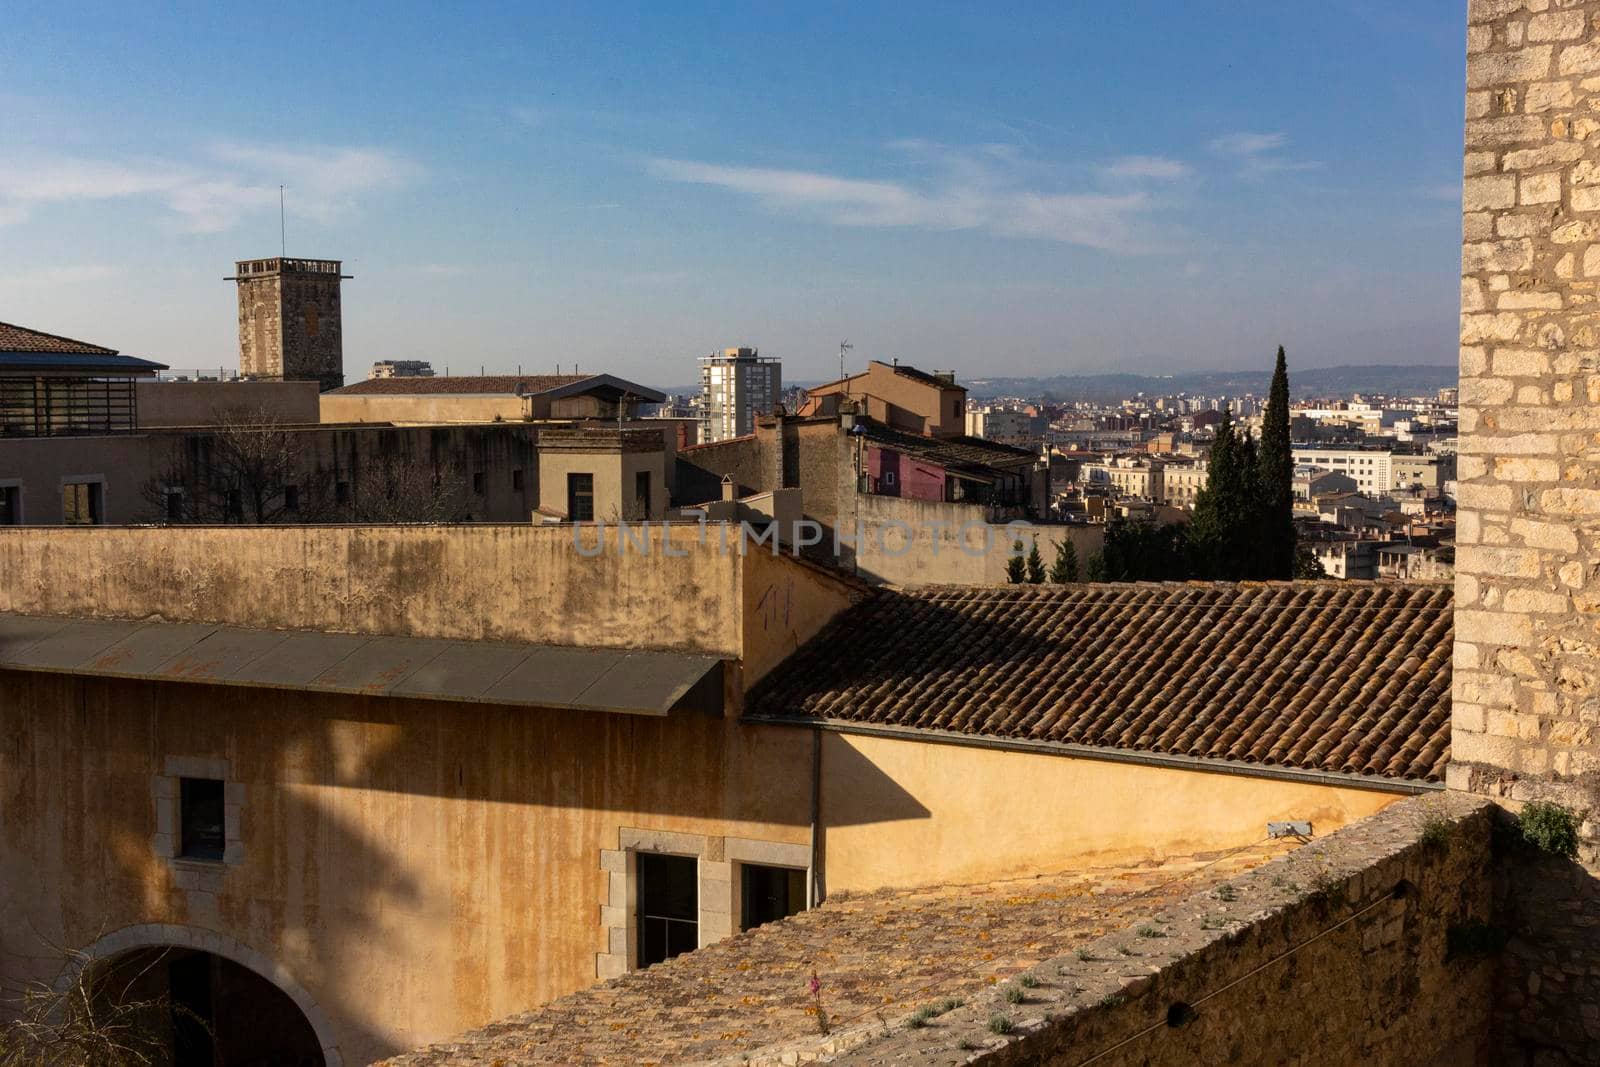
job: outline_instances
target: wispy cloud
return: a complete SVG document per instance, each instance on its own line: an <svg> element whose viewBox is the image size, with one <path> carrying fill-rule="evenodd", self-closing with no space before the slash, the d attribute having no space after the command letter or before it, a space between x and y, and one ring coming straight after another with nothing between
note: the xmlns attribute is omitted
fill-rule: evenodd
<svg viewBox="0 0 1600 1067"><path fill-rule="evenodd" d="M750 198L770 211L803 214L840 226L986 232L997 236L1048 240L1119 252L1150 251L1158 242L1143 224L1143 217L1157 206L1146 191L1131 186L1117 191L1069 191L1051 187L1054 183L1025 181L1040 169L1018 161L1007 146L988 146L975 150L950 150L920 142L899 142L894 147L917 157L921 180L889 180L854 178L816 171L735 166L671 159L650 160L649 172L666 180L717 187Z"/></svg>
<svg viewBox="0 0 1600 1067"><path fill-rule="evenodd" d="M1118 178L1136 178L1158 180L1181 180L1192 175L1192 168L1186 163L1161 156L1132 155L1115 159L1103 167L1104 174Z"/></svg>
<svg viewBox="0 0 1600 1067"><path fill-rule="evenodd" d="M1322 166L1321 162L1289 159L1277 153L1288 145L1287 135L1283 133L1236 132L1214 138L1208 146L1213 153L1236 161L1242 177L1259 177L1273 173L1314 170Z"/></svg>
<svg viewBox="0 0 1600 1067"><path fill-rule="evenodd" d="M27 287L44 288L59 286L73 286L114 276L121 271L111 265L90 263L35 267L9 274L0 274L0 286L10 289Z"/></svg>
<svg viewBox="0 0 1600 1067"><path fill-rule="evenodd" d="M225 143L211 146L191 162L141 157L116 161L55 155L11 155L0 159L0 225L23 221L41 206L147 198L163 204L186 232L211 233L230 229L251 213L277 208L280 183L288 187L291 213L325 223L353 209L362 195L407 182L419 172L414 164L386 150Z"/></svg>

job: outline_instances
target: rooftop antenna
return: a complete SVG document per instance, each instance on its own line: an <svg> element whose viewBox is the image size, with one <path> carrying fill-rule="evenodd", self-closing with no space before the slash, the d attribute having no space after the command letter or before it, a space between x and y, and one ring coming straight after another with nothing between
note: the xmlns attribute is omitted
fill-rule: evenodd
<svg viewBox="0 0 1600 1067"><path fill-rule="evenodd" d="M285 208L284 185L280 184L280 257L286 257L286 217Z"/></svg>
<svg viewBox="0 0 1600 1067"><path fill-rule="evenodd" d="M842 383L846 377L845 370L846 353L854 347L847 341L842 341L839 346L840 350L840 379Z"/></svg>

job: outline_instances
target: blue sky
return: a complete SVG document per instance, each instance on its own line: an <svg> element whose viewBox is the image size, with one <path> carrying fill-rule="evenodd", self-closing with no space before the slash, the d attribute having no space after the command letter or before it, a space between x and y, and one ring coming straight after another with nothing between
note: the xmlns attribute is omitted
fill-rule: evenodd
<svg viewBox="0 0 1600 1067"><path fill-rule="evenodd" d="M889 357L972 376L1264 366L1281 340L1295 365L1453 361L1458 278L1464 0L1059 3L1007 8L946 4L203 5L157 12L141 5L11 4L0 56L0 319L98 341L182 367L237 365L231 261L278 252L278 184L288 186L288 253L346 260L346 368L359 376L374 358L426 358L457 373L579 365L668 386L692 381L694 357L721 345L754 344L783 359L791 381L828 375L846 338L859 359Z"/></svg>

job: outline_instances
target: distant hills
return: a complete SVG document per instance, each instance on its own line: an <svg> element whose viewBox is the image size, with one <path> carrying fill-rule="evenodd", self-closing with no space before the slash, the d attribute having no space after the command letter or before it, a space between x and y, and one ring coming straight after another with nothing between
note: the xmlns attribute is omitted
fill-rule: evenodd
<svg viewBox="0 0 1600 1067"><path fill-rule="evenodd" d="M1270 385L1271 367L1262 370L1197 372L1157 376L1130 374L1062 375L1047 377L996 377L963 380L973 398L1011 396L1038 397L1059 402L1086 401L1107 403L1143 392L1157 395L1184 392L1205 395L1237 395L1249 393L1264 397ZM1291 394L1298 398L1346 395L1353 392L1404 395L1430 394L1457 384L1458 371L1455 365L1353 365L1290 371Z"/></svg>
<svg viewBox="0 0 1600 1067"><path fill-rule="evenodd" d="M1062 402L1084 401L1113 402L1141 392L1160 395L1183 392L1205 395L1265 395L1270 385L1271 366L1258 370L1212 371L1169 375L1107 374L972 378L958 377L973 399L1019 396ZM1344 396L1354 392L1407 396L1431 394L1458 383L1458 368L1454 365L1384 365L1379 364L1300 369L1290 368L1291 394L1297 398ZM681 386L663 391L680 395L693 395L699 386ZM816 382L785 382L802 387Z"/></svg>

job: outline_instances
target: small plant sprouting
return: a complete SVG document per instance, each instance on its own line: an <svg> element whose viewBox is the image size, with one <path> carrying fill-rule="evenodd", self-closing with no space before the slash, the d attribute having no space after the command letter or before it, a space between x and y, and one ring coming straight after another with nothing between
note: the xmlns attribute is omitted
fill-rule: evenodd
<svg viewBox="0 0 1600 1067"><path fill-rule="evenodd" d="M908 1019L907 1026L912 1029L918 1029L926 1026L927 1022L939 1014L935 1007L931 1005L923 1005Z"/></svg>
<svg viewBox="0 0 1600 1067"><path fill-rule="evenodd" d="M1523 839L1545 852L1571 859L1578 856L1578 829L1588 812L1576 812L1558 803L1549 801L1532 801L1525 805L1518 817Z"/></svg>
<svg viewBox="0 0 1600 1067"><path fill-rule="evenodd" d="M1006 1002L1010 1004L1015 1005L1023 1003L1026 998L1025 991L1019 986L1013 985L1007 987L1004 994Z"/></svg>
<svg viewBox="0 0 1600 1067"><path fill-rule="evenodd" d="M1430 813L1424 821L1420 836L1421 843L1431 848L1448 848L1453 832L1454 827L1449 819L1438 813Z"/></svg>
<svg viewBox="0 0 1600 1067"><path fill-rule="evenodd" d="M1124 1001L1124 997L1118 993L1107 993L1098 1003L1101 1008L1113 1008L1121 1005Z"/></svg>
<svg viewBox="0 0 1600 1067"><path fill-rule="evenodd" d="M1205 930L1213 930L1222 929L1227 926L1226 920L1220 916L1207 915L1202 918L1201 928Z"/></svg>
<svg viewBox="0 0 1600 1067"><path fill-rule="evenodd" d="M1214 895L1217 899L1226 902L1233 902L1236 898L1236 891L1231 884L1225 883L1215 889Z"/></svg>
<svg viewBox="0 0 1600 1067"><path fill-rule="evenodd" d="M998 1013L991 1016L988 1023L989 1032L999 1035L1005 1035L1010 1033L1014 1027L1010 1017Z"/></svg>
<svg viewBox="0 0 1600 1067"><path fill-rule="evenodd" d="M1313 896L1326 901L1336 907L1342 906L1346 901L1347 884L1346 879L1339 877L1330 870L1319 870L1312 878L1312 888Z"/></svg>
<svg viewBox="0 0 1600 1067"><path fill-rule="evenodd" d="M1037 987L1039 983L1037 978L1031 974L1024 973L1019 977L1018 982L1024 989L1031 989Z"/></svg>
<svg viewBox="0 0 1600 1067"><path fill-rule="evenodd" d="M1136 935L1142 938L1161 938L1167 936L1165 932L1152 924L1143 924L1136 928Z"/></svg>
<svg viewBox="0 0 1600 1067"><path fill-rule="evenodd" d="M1088 948L1084 946L1079 946L1073 951L1076 958L1081 961L1091 961L1094 957Z"/></svg>
<svg viewBox="0 0 1600 1067"><path fill-rule="evenodd" d="M958 1042L957 1046L960 1051L972 1051L975 1049L975 1045L967 1038L961 1038Z"/></svg>
<svg viewBox="0 0 1600 1067"><path fill-rule="evenodd" d="M962 1006L962 1000L951 997L941 1001L938 1006L938 1014L944 1014L954 1010Z"/></svg>
<svg viewBox="0 0 1600 1067"><path fill-rule="evenodd" d="M1134 954L1132 948L1125 944L1117 945L1117 951L1124 956L1131 956Z"/></svg>

